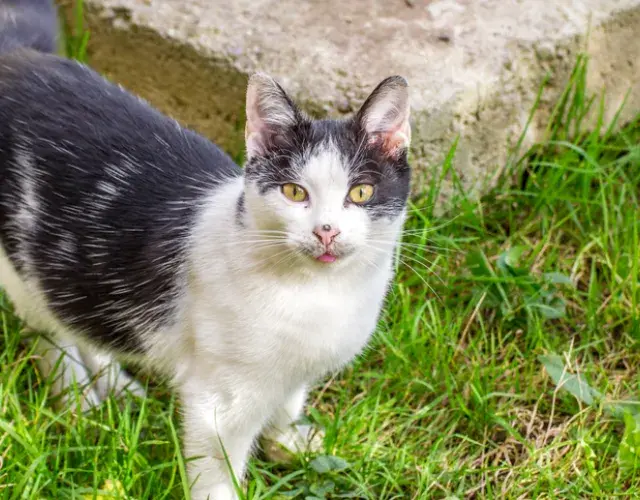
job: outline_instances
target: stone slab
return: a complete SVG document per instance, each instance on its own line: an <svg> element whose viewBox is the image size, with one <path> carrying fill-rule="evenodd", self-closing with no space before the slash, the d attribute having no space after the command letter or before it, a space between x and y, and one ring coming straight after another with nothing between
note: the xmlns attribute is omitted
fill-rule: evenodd
<svg viewBox="0 0 640 500"><path fill-rule="evenodd" d="M413 157L420 172L428 172L440 163L456 137L460 137L454 165L469 192L479 190L499 173L517 137L521 134L543 78L550 74L539 109L527 133L524 147L541 138L547 114L566 84L578 54L584 50L590 55L589 84L593 90L605 89L609 119L627 96L623 119L633 117L640 109L640 0L372 0L162 0L85 0L90 35L89 63L187 125L198 130L234 153L242 149L243 103L247 75L259 69L272 75L313 114L337 116L355 109L378 81L391 74L405 75L410 84L413 115ZM69 8L69 0L61 0Z"/></svg>

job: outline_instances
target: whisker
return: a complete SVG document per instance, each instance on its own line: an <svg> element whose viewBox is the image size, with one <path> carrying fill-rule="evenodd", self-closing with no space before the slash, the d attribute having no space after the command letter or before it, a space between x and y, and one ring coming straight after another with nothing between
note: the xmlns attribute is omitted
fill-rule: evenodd
<svg viewBox="0 0 640 500"><path fill-rule="evenodd" d="M243 233L244 234L261 233L259 234L266 233L267 233L289 234L289 232L287 231L279 230L264 229L260 230L244 230Z"/></svg>
<svg viewBox="0 0 640 500"><path fill-rule="evenodd" d="M419 244L399 241L398 243L400 247L407 248L422 249L427 250L432 252L439 251L446 253L449 252L460 252L461 250L456 248L444 247L435 245L427 244Z"/></svg>
<svg viewBox="0 0 640 500"><path fill-rule="evenodd" d="M276 262L272 263L273 264L269 267L269 271L277 266L284 264L289 260L293 260L293 257L302 253L297 250L293 250L289 248L288 248L286 253L285 254L281 259Z"/></svg>
<svg viewBox="0 0 640 500"><path fill-rule="evenodd" d="M406 211L407 214L418 213L425 211L430 210L435 206L435 203L434 203L427 206L420 208L416 207L415 205L411 205Z"/></svg>
<svg viewBox="0 0 640 500"><path fill-rule="evenodd" d="M261 248L274 247L286 245L286 241L264 241L248 242L244 241L242 242L230 242L224 243L224 247L232 249L238 249L240 250L245 249L249 250Z"/></svg>
<svg viewBox="0 0 640 500"><path fill-rule="evenodd" d="M439 295L435 290L426 280L420 273L418 273L416 269L404 260L402 256L401 255L400 259L404 265L410 269L429 289L438 299L438 300L442 301L441 297Z"/></svg>
<svg viewBox="0 0 640 500"><path fill-rule="evenodd" d="M262 265L271 263L272 265L267 269L270 270L273 266L273 259L274 259L282 255L291 253L291 248L286 248L278 252L277 252L262 259L253 262L247 269L251 270L262 266Z"/></svg>
<svg viewBox="0 0 640 500"><path fill-rule="evenodd" d="M246 238L267 237L285 237L289 236L289 233L285 232L267 232L259 231L261 232L255 231L257 232L247 232L242 235L242 238Z"/></svg>
<svg viewBox="0 0 640 500"><path fill-rule="evenodd" d="M375 239L368 239L367 241L384 244L395 245L399 246L403 248L409 248L422 249L430 251L435 254L435 250L445 252L454 251L460 251L459 249L455 249L451 248L443 247L427 244L419 244L400 241L379 240Z"/></svg>
<svg viewBox="0 0 640 500"><path fill-rule="evenodd" d="M412 262L421 266L431 274L433 274L444 286L444 282L440 276L433 272L432 267L427 265L423 262L413 257L408 255L403 255L401 252L397 253L397 258L402 264L410 269L436 296L440 300L441 300L440 296L430 284L426 280L407 260L407 259ZM373 245L369 245L373 248L380 251L381 249Z"/></svg>
<svg viewBox="0 0 640 500"><path fill-rule="evenodd" d="M405 255L401 255L401 258L406 258L417 264L422 266L425 270L434 276L438 279L442 285L446 285L443 279L435 272L434 272L433 268L435 264L434 262L425 261L421 261L421 260L410 255L403 254Z"/></svg>
<svg viewBox="0 0 640 500"><path fill-rule="evenodd" d="M225 242L226 245L237 244L243 244L264 243L280 243L285 242L288 240L284 238L272 238L270 239L243 240L231 241Z"/></svg>

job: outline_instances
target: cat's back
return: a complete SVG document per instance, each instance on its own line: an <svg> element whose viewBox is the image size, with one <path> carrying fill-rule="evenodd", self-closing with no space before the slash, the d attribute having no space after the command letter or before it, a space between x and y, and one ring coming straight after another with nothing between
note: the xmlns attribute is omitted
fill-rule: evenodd
<svg viewBox="0 0 640 500"><path fill-rule="evenodd" d="M126 237L126 228L152 236L157 230L168 229L178 219L191 220L199 203L217 187L240 175L240 169L222 150L198 134L183 127L122 88L107 81L88 67L71 60L22 49L0 57L0 235L10 227L9 220L21 206L38 213L44 226L48 220L62 229L83 226L87 230L111 232L113 242Z"/></svg>
<svg viewBox="0 0 640 500"><path fill-rule="evenodd" d="M216 146L193 131L180 127L177 122L157 111L146 102L105 79L86 65L50 54L43 54L27 49L20 49L0 56L0 130L6 138L32 142L35 147L44 148L43 144L56 142L71 147L74 154L93 154L96 160L107 161L129 153L136 155L138 160L157 165L156 171L173 161L182 161L173 169L166 169L163 175L177 178L205 170L210 175L228 176L239 174L238 168L230 158ZM3 142L3 150L8 143Z"/></svg>
<svg viewBox="0 0 640 500"><path fill-rule="evenodd" d="M130 345L137 336L134 331L156 325L169 316L179 290L190 230L204 199L221 186L238 177L241 171L223 151L201 136L185 128L78 62L21 49L0 57L0 244L19 273L32 275L47 294L49 307L79 330L118 346Z"/></svg>

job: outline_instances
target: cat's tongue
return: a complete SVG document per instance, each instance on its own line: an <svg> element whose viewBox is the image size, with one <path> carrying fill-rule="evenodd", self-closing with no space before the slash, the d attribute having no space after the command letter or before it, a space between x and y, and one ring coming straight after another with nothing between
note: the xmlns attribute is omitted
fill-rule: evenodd
<svg viewBox="0 0 640 500"><path fill-rule="evenodd" d="M336 261L336 256L333 255L329 253L325 253L316 258L319 261L325 263L331 263Z"/></svg>

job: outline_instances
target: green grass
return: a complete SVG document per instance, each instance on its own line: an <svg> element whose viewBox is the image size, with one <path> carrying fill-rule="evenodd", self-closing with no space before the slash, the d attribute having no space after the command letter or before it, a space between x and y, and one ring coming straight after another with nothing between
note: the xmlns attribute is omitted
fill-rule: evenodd
<svg viewBox="0 0 640 500"><path fill-rule="evenodd" d="M423 196L414 200L396 280L376 336L368 351L345 371L317 388L310 398L309 418L326 428L325 456L307 456L288 466L278 466L254 459L249 470L248 497L262 499L284 494L297 498L505 498L631 497L640 495L640 439L634 432L639 389L640 285L640 117L613 133L606 126L600 135L583 126L586 111L601 104L584 95L585 59L579 59L573 78L550 120L546 140L517 161L511 161L495 189L476 202L458 191L447 214L438 217L431 211L444 175L453 176L450 159L435 169ZM128 499L184 498L187 487L179 444L179 418L173 398L160 386L151 387L153 396L145 401L110 401L89 415L53 411L47 401L48 383L38 375L31 352L19 343L21 325L6 300L1 305L2 335L0 357L0 496L9 499L60 499L88 497L107 480L121 480Z"/></svg>

